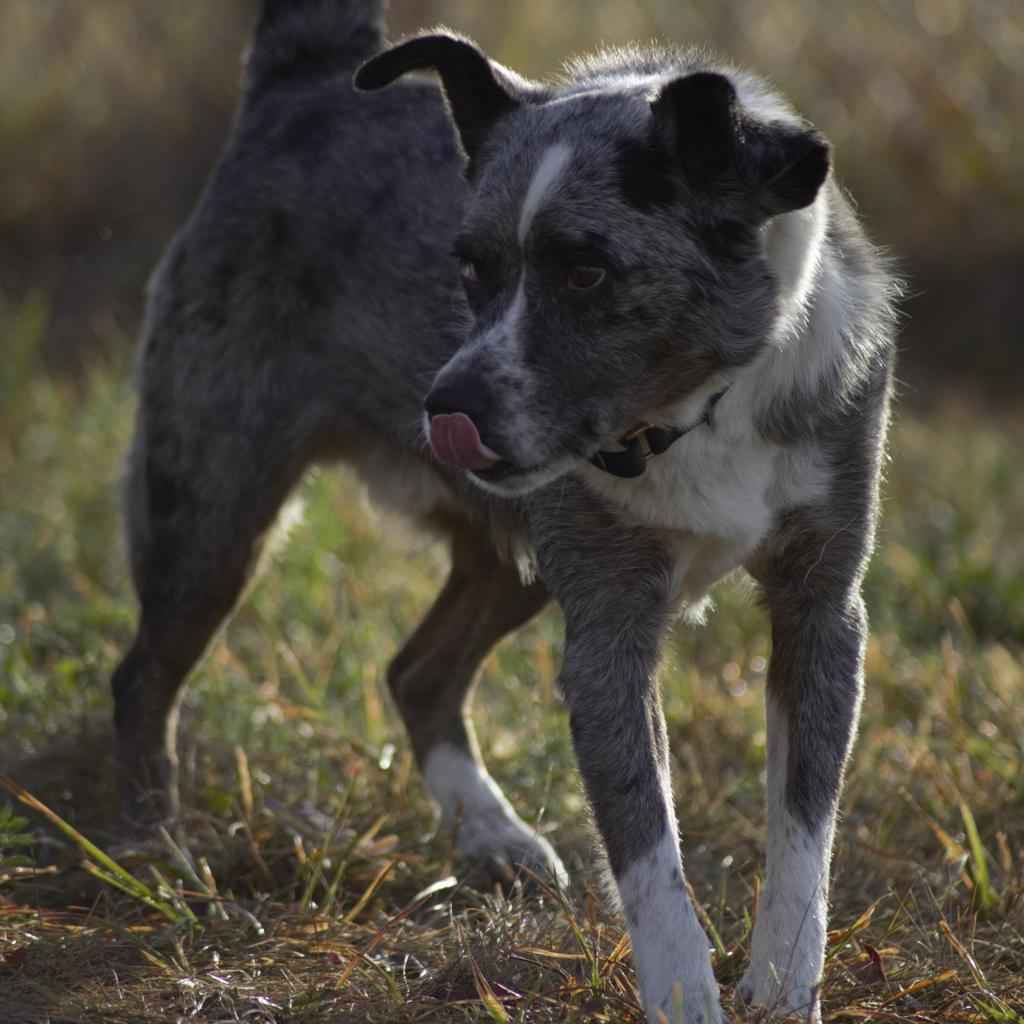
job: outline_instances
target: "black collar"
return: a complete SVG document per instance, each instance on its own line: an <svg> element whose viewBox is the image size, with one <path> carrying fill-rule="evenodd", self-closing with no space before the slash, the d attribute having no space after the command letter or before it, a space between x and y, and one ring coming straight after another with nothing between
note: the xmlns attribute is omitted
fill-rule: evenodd
<svg viewBox="0 0 1024 1024"><path fill-rule="evenodd" d="M682 427L641 427L632 431L618 441L624 450L616 451L599 450L590 460L594 466L614 476L625 478L639 477L645 472L647 461L653 457L662 453L683 436L703 425L710 425L713 409L728 389L727 385L710 397L697 421Z"/></svg>

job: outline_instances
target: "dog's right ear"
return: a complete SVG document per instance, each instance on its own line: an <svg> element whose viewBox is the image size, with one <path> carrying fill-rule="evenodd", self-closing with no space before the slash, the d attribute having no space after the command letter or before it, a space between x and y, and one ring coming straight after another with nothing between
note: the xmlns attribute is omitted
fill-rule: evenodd
<svg viewBox="0 0 1024 1024"><path fill-rule="evenodd" d="M356 73L354 83L358 89L370 91L380 89L411 70L430 69L437 71L462 146L471 164L484 140L498 120L522 106L522 102L496 74L491 62L472 42L446 34L431 34L409 40L379 54L362 65ZM511 77L504 73L502 79Z"/></svg>

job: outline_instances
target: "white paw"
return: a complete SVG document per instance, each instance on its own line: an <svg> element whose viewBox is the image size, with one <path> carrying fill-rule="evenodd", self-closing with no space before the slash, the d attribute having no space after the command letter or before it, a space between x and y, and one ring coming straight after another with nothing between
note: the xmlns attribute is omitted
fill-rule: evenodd
<svg viewBox="0 0 1024 1024"><path fill-rule="evenodd" d="M756 1009L768 1020L795 1018L807 1024L820 1024L821 1018L819 997L820 987L816 980L804 982L799 978L800 971L791 966L788 978L771 962L752 962L736 987L734 999L738 1006L750 1009Z"/></svg>
<svg viewBox="0 0 1024 1024"><path fill-rule="evenodd" d="M821 1018L819 1000L825 953L827 926L828 859L832 833L827 827L812 835L782 808L776 815L769 834L769 867L751 942L750 963L735 992L736 1003L761 1009L758 1019L772 1020L792 1017L808 1024L819 1024Z"/></svg>
<svg viewBox="0 0 1024 1024"><path fill-rule="evenodd" d="M648 1019L649 1024L724 1024L724 1018L720 1003L717 983L712 972L708 970L707 975L689 986L675 986L671 995L654 1010L649 1011Z"/></svg>
<svg viewBox="0 0 1024 1024"><path fill-rule="evenodd" d="M461 855L482 861L498 881L513 881L522 873L517 869L522 866L563 888L568 885L568 874L559 857L549 842L532 830L516 816L509 817L499 809L489 809L482 812L462 815L452 825L456 848ZM529 885L530 879L526 875L522 880Z"/></svg>
<svg viewBox="0 0 1024 1024"><path fill-rule="evenodd" d="M824 901L814 899L809 910L798 913L792 905L773 898L767 889L762 898L766 906L756 922L751 944L750 963L735 991L735 1000L738 1005L760 1009L759 1019L773 1020L794 1017L807 1024L820 1024L820 982L823 968L825 939Z"/></svg>
<svg viewBox="0 0 1024 1024"><path fill-rule="evenodd" d="M453 835L456 850L464 856L480 860L497 881L510 882L523 874L516 867L523 866L563 887L568 885L568 873L550 843L520 819L495 782L480 765L461 749L441 743L428 756L423 767L423 776L428 791L440 808L444 825ZM529 885L529 876L520 879Z"/></svg>
<svg viewBox="0 0 1024 1024"><path fill-rule="evenodd" d="M619 894L628 924L638 984L649 1024L721 1024L723 1019L717 982L712 969L709 951L710 943L700 924L686 890L675 829L669 827L655 845L628 865L618 878Z"/></svg>

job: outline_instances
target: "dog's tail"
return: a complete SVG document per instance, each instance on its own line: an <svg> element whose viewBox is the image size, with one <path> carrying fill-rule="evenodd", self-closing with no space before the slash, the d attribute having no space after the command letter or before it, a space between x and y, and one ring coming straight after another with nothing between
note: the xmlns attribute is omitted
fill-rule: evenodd
<svg viewBox="0 0 1024 1024"><path fill-rule="evenodd" d="M291 85L312 82L354 70L358 65L383 48L386 0L263 0L262 10L247 63L247 84L250 98Z"/></svg>

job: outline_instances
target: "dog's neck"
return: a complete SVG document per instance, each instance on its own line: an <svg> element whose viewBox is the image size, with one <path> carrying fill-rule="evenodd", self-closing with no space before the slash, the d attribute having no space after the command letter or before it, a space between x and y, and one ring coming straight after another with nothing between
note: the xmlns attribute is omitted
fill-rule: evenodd
<svg viewBox="0 0 1024 1024"><path fill-rule="evenodd" d="M646 423L638 423L617 442L620 447L614 450L599 450L590 460L593 465L611 475L623 478L635 478L643 474L650 459L665 452L673 444L688 433L705 425L710 426L714 408L729 388L728 384L715 392L707 401L700 415L696 420L681 426L667 427L650 426Z"/></svg>

